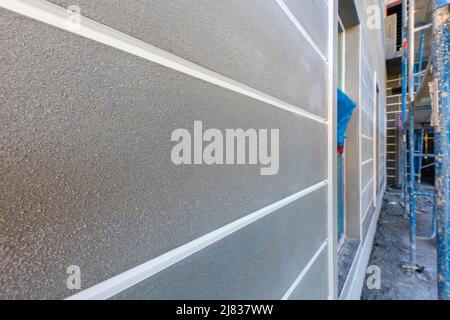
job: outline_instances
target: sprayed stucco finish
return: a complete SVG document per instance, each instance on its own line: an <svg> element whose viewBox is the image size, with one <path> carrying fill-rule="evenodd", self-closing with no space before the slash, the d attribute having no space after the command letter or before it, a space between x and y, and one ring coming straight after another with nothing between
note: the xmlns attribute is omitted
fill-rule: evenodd
<svg viewBox="0 0 450 320"><path fill-rule="evenodd" d="M1 72L4 80L1 84L0 135L2 148L1 185L1 212L2 226L0 238L2 298L64 298L74 293L66 288L66 266L79 265L82 273L82 288L87 288L244 216L326 179L326 162L316 162L316 158L326 159L326 126L206 83L130 55L1 9ZM212 167L176 166L171 163L171 132L178 128L192 129L194 120L202 120L205 127L221 128L280 128L280 172L277 176L263 177L259 175L259 166L216 166ZM317 231L326 229L325 225L316 225Z"/></svg>

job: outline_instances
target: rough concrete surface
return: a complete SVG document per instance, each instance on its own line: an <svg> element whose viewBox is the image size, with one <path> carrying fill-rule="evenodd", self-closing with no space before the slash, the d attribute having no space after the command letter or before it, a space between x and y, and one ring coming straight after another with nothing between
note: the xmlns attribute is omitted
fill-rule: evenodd
<svg viewBox="0 0 450 320"><path fill-rule="evenodd" d="M409 244L409 219L404 218L401 204L400 190L394 189L387 191L382 208L369 265L378 265L381 269L381 290L369 290L365 283L361 299L366 300L432 300L437 299L436 264L436 249L435 240L425 240L417 239L417 264L425 269L420 272L413 272L402 269L402 265L408 264L410 255ZM420 197L416 201L417 211L417 225L416 232L417 236L429 236L431 232L432 214L432 200ZM421 186L421 192L431 188L431 186Z"/></svg>

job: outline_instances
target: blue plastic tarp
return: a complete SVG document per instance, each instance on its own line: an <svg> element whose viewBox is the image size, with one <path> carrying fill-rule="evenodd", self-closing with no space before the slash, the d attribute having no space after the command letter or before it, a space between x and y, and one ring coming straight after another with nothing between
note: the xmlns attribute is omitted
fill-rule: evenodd
<svg viewBox="0 0 450 320"><path fill-rule="evenodd" d="M343 147L346 139L345 133L347 129L352 116L353 111L356 107L356 104L342 91L338 88L338 122L337 142L339 147Z"/></svg>

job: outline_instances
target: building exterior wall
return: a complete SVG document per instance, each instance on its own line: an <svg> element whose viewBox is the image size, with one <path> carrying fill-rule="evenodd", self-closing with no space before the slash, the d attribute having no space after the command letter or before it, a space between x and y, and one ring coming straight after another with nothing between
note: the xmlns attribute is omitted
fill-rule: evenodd
<svg viewBox="0 0 450 320"><path fill-rule="evenodd" d="M366 268L372 247L376 224L386 183L386 150L385 85L386 79L384 33L382 23L380 28L373 28L371 17L373 6L383 8L380 1L354 1L360 24L346 31L349 35L352 41L346 63L351 65L346 68L351 72L347 76L347 82L350 86L348 95L359 105L350 122L346 147L352 157L346 167L347 187L347 215L349 219L347 226L347 236L351 239L359 240L359 245L345 283L340 294L340 299L358 299L364 283ZM381 20L385 10L381 9ZM355 48L355 41L360 46ZM359 35L359 41L355 40Z"/></svg>
<svg viewBox="0 0 450 320"><path fill-rule="evenodd" d="M6 227L0 229L0 298L50 299L71 297L84 298L318 299L336 298L335 197L335 91L334 53L329 49L335 41L337 3L331 0L261 1L180 0L168 1L123 1L54 0L0 2L0 22L3 32L0 49L2 78L1 82L0 135L2 150L0 215ZM280 129L280 167L277 176L260 176L258 166L176 166L171 161L171 133L178 128L192 129L195 120L210 128ZM385 78L382 30L368 31L362 28L361 101L366 113L360 112L361 142L361 163L374 158L373 136L374 130L374 73L383 94ZM364 243L377 201L374 192L375 171L369 165L359 174L368 187L361 194L361 236ZM92 19L78 30L67 28L62 18L70 16L65 9L70 5L80 6L82 16ZM80 292L66 287L67 269L71 265L80 266L82 283ZM362 16L370 2L361 1L357 6ZM380 141L384 141L384 127L380 127Z"/></svg>

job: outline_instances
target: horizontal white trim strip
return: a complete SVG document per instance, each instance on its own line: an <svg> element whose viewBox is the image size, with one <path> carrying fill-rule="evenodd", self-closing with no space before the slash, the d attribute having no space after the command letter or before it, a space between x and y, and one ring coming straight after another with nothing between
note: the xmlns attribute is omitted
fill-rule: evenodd
<svg viewBox="0 0 450 320"><path fill-rule="evenodd" d="M401 80L404 78L398 78L394 79L388 79L387 82L392 82Z"/></svg>
<svg viewBox="0 0 450 320"><path fill-rule="evenodd" d="M387 98L402 97L402 94L396 94L394 95L387 95Z"/></svg>
<svg viewBox="0 0 450 320"><path fill-rule="evenodd" d="M371 121L373 121L373 112L370 112L362 105L361 104L361 108Z"/></svg>
<svg viewBox="0 0 450 320"><path fill-rule="evenodd" d="M372 92L373 91L369 88L372 87L368 85L366 81L362 78L361 77L361 81L363 86L366 90L367 94L365 95L368 96L371 101L373 101Z"/></svg>
<svg viewBox="0 0 450 320"><path fill-rule="evenodd" d="M279 201L235 221L181 246L122 273L67 298L70 300L80 300L91 299L96 300L103 299L107 299L160 272L165 269L228 236L258 220L291 203L327 185L328 181L326 180Z"/></svg>
<svg viewBox="0 0 450 320"><path fill-rule="evenodd" d="M389 178L396 178L396 176L388 175L386 176Z"/></svg>
<svg viewBox="0 0 450 320"><path fill-rule="evenodd" d="M370 137L365 135L361 135L361 137L367 140L372 141L373 141L373 137Z"/></svg>
<svg viewBox="0 0 450 320"><path fill-rule="evenodd" d="M362 189L361 194L364 194L367 190L369 186L373 183L374 179L373 177L372 177L368 184Z"/></svg>
<svg viewBox="0 0 450 320"><path fill-rule="evenodd" d="M311 268L312 266L323 251L328 244L328 241L325 241L314 255L300 274L284 295L281 300L288 300L291 295L308 272Z"/></svg>
<svg viewBox="0 0 450 320"><path fill-rule="evenodd" d="M373 161L373 159L368 159L370 160L367 160L361 163L361 166L363 166Z"/></svg>
<svg viewBox="0 0 450 320"><path fill-rule="evenodd" d="M402 102L397 102L399 103L391 103L385 105L387 106L393 106L402 105Z"/></svg>
<svg viewBox="0 0 450 320"><path fill-rule="evenodd" d="M369 205L364 212L364 217L363 215L362 223L364 223L366 219L371 208L375 208L373 207L373 203L375 199L375 197L372 197L372 198L369 203Z"/></svg>
<svg viewBox="0 0 450 320"><path fill-rule="evenodd" d="M401 111L388 111L390 112L386 112L386 114L397 114L403 112Z"/></svg>
<svg viewBox="0 0 450 320"><path fill-rule="evenodd" d="M283 0L275 0L275 1L287 16L289 19L312 47L324 62L328 63L328 61L325 55L306 30L303 27L296 17L285 3Z"/></svg>
<svg viewBox="0 0 450 320"><path fill-rule="evenodd" d="M25 0L0 0L0 6L7 9L26 16L98 42L120 50L166 67L229 90L263 102L323 124L328 124L326 119L295 106L231 79L186 60L163 50L125 34L82 16L80 18L80 26L77 28L70 27L69 19L73 14L65 9L45 1Z"/></svg>

